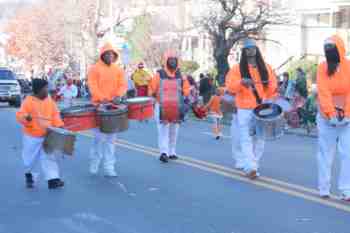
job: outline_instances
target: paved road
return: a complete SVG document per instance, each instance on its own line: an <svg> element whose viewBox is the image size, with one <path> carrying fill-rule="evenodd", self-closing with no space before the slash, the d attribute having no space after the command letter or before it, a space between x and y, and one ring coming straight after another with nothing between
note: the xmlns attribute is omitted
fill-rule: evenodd
<svg viewBox="0 0 350 233"><path fill-rule="evenodd" d="M21 132L14 118L14 110L3 107L0 111L0 145L2 149L1 175L0 214L0 233L166 233L350 233L350 206L338 201L323 201L317 197L316 187L315 139L292 136L287 136L276 142L269 143L266 154L263 159L261 172L263 176L260 181L252 182L242 177L240 173L232 169L233 163L230 153L230 141L228 137L218 142L208 135L209 127L206 123L196 122L188 122L181 128L178 153L184 159L164 166L157 161L156 132L154 123L134 123L127 133L120 135L120 140L116 142L118 154L118 163L117 167L120 178L113 180L102 177L90 177L87 172L88 159L91 140L89 135L79 137L76 154L73 159L67 158L60 161L64 178L67 184L63 191L48 191L43 181L34 191L29 191L24 188L20 155L21 151Z"/></svg>

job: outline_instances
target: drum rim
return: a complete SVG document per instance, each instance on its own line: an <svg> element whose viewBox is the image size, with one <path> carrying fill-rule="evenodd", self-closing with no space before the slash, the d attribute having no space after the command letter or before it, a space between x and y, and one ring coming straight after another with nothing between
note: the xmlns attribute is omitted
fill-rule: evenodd
<svg viewBox="0 0 350 233"><path fill-rule="evenodd" d="M134 98L130 98L126 100L126 103L129 104L142 104L147 103L153 100L151 97L136 97ZM140 100L138 101L133 101L135 100Z"/></svg>
<svg viewBox="0 0 350 233"><path fill-rule="evenodd" d="M97 115L100 116L116 116L126 114L128 113L128 109L127 106L123 105L122 104L122 108L105 111L102 111L97 109Z"/></svg>
<svg viewBox="0 0 350 233"><path fill-rule="evenodd" d="M266 104L262 104L256 107L253 111L254 114L253 114L256 119L267 121L275 121L281 118L283 118L283 112L284 114L282 107L277 104L272 103L268 103ZM279 114L272 117L273 118L268 117L264 118L266 117L261 117L258 113L258 111L261 106L274 106L278 108L279 112Z"/></svg>
<svg viewBox="0 0 350 233"><path fill-rule="evenodd" d="M96 106L95 106L91 104L86 104L88 105L78 106L74 106L62 109L61 112L61 114L68 115L72 115L76 114L87 113L96 112ZM77 108L77 110L69 112L70 109L75 109L73 108ZM80 108L82 109L79 109ZM86 109L83 109L84 108Z"/></svg>
<svg viewBox="0 0 350 233"><path fill-rule="evenodd" d="M71 136L75 136L76 134L76 133L71 131L67 129L55 127L49 127L47 128L48 132L52 132L57 133L62 135Z"/></svg>

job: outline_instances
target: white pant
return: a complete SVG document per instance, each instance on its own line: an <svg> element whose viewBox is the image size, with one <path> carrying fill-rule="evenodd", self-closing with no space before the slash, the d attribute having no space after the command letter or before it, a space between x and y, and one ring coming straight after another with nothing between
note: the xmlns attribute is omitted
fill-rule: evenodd
<svg viewBox="0 0 350 233"><path fill-rule="evenodd" d="M92 172L97 172L101 163L102 159L104 160L104 168L106 172L114 172L116 160L115 153L115 147L114 143L116 139L116 134L107 134L103 133L98 129L93 129L94 137L93 147L92 148L90 158L90 164Z"/></svg>
<svg viewBox="0 0 350 233"><path fill-rule="evenodd" d="M319 135L318 144L318 182L319 190L321 195L329 195L331 186L331 173L334 156L338 151L340 158L341 163L338 183L338 187L340 191L349 195L350 191L350 126L336 127L332 127L321 115L317 115L317 122Z"/></svg>
<svg viewBox="0 0 350 233"><path fill-rule="evenodd" d="M43 145L44 137L34 137L24 134L23 137L23 149L22 156L24 164L25 169L25 173L31 173L36 179L40 173L39 165L39 161L46 180L56 179L60 177L59 174L59 169L56 158L57 154L55 153L51 154L47 154L44 150Z"/></svg>
<svg viewBox="0 0 350 233"><path fill-rule="evenodd" d="M160 152L165 154L169 156L174 155L176 155L176 147L179 128L180 124L176 123L169 123L165 124L160 122L160 113L159 104L156 104L155 111L155 119L157 124L158 132L158 144Z"/></svg>
<svg viewBox="0 0 350 233"><path fill-rule="evenodd" d="M244 168L244 162L245 162L244 158L245 158L242 153L240 145L240 138L238 120L236 112L235 114L234 112L232 116L231 129L232 147L232 153L234 160L235 158L236 163L235 167L238 168Z"/></svg>
<svg viewBox="0 0 350 233"><path fill-rule="evenodd" d="M242 154L242 158L244 161L244 169L247 173L253 170L257 170L259 167L259 162L263 154L265 146L265 141L257 138L250 135L250 129L253 119L253 110L247 109L238 109L237 117L238 119L239 134L240 138L239 138Z"/></svg>

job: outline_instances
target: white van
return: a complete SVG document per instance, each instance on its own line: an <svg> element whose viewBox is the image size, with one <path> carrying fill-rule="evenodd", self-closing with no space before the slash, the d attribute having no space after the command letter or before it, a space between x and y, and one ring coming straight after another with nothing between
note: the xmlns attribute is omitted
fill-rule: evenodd
<svg viewBox="0 0 350 233"><path fill-rule="evenodd" d="M6 68L0 68L0 102L5 102L9 103L10 106L19 107L20 107L21 103L21 89L20 85L16 79L15 74L10 70Z"/></svg>

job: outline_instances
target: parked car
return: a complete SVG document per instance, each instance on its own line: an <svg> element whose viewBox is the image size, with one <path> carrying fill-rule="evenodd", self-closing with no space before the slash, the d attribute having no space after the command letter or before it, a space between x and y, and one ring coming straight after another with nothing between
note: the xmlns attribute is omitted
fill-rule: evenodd
<svg viewBox="0 0 350 233"><path fill-rule="evenodd" d="M16 79L16 77L14 73L10 70L6 68L0 68L0 102L5 102L9 103L10 106L19 107L20 107L21 103L21 87L19 83Z"/></svg>

